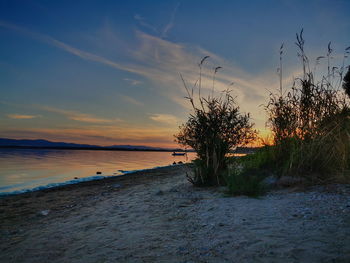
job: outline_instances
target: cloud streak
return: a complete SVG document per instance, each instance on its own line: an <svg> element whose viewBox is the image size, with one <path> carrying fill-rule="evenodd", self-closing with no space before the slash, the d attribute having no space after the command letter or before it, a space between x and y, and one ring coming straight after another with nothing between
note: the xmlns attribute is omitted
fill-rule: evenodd
<svg viewBox="0 0 350 263"><path fill-rule="evenodd" d="M0 21L0 26L6 28L10 29L29 36L65 51L82 59L102 64L120 70L136 74L145 77L153 82L159 93L169 98L179 105L186 107L190 105L182 98L186 95L178 73L182 73L187 83L191 86L195 83L198 78L198 71L197 62L204 56L209 55L210 59L203 70L202 81L202 89L205 96L210 95L212 91L213 67L222 65L223 69L216 75L215 88L216 95L220 94L221 91L227 89L230 83L236 83L232 86L233 94L237 96L237 101L243 111L250 112L260 128L264 127L265 117L259 105L265 103L268 93L264 87L268 87L272 90L278 87L278 79L274 71L267 73L252 75L242 70L232 62L229 62L213 53L199 47L175 43L136 30L136 35L139 44L137 48L130 52L130 64L119 63L93 53L84 51L46 35L32 32L24 28L8 23ZM85 114L79 114L75 112L66 112L65 115L70 119L78 121L94 123L110 123L112 120L98 118ZM142 104L130 97L124 97L125 100L136 105ZM167 33L171 28L173 23L173 17L165 28ZM131 79L124 79L134 85L140 84L138 82ZM175 16L178 4L173 13L174 18ZM138 15L135 19L143 20ZM291 81L287 78L285 82Z"/></svg>
<svg viewBox="0 0 350 263"><path fill-rule="evenodd" d="M126 78L124 78L124 80L134 86L140 85L142 82L142 81L134 79Z"/></svg>
<svg viewBox="0 0 350 263"><path fill-rule="evenodd" d="M173 28L176 14L178 9L180 5L180 3L177 3L177 4L172 13L171 16L169 23L165 26L162 32L162 37L166 37L168 32Z"/></svg>
<svg viewBox="0 0 350 263"><path fill-rule="evenodd" d="M134 73L139 73L137 70L115 62L101 56L96 55L92 53L84 51L67 44L52 37L44 34L42 34L25 29L27 28L20 27L0 20L0 27L10 29L29 36L40 41L44 42L61 49L67 52L86 60L97 62L117 69L126 71Z"/></svg>
<svg viewBox="0 0 350 263"><path fill-rule="evenodd" d="M65 110L52 107L44 106L40 106L39 109L58 114L60 114L66 117L71 120L82 122L90 123L103 124L111 124L119 122L123 121L122 120L117 118L116 119L112 119L100 118L90 114L87 114L74 111Z"/></svg>
<svg viewBox="0 0 350 263"><path fill-rule="evenodd" d="M134 98L124 95L120 95L121 98L125 101L134 105L138 106L142 106L145 104L139 101Z"/></svg>
<svg viewBox="0 0 350 263"><path fill-rule="evenodd" d="M169 114L152 114L149 118L154 121L170 125L173 125L179 122L180 121L176 116Z"/></svg>
<svg viewBox="0 0 350 263"><path fill-rule="evenodd" d="M151 30L156 33L159 33L156 27L153 26L147 22L146 22L145 18L138 14L135 14L134 17L134 19L138 21L140 24L142 26L146 28Z"/></svg>
<svg viewBox="0 0 350 263"><path fill-rule="evenodd" d="M8 114L7 117L11 119L32 119L40 117L36 115L31 115L17 114Z"/></svg>

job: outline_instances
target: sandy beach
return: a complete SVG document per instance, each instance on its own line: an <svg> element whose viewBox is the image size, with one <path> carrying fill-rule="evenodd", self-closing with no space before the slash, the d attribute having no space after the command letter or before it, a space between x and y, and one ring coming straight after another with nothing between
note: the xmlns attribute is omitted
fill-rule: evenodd
<svg viewBox="0 0 350 263"><path fill-rule="evenodd" d="M0 262L284 262L350 262L350 185L341 185L321 186L304 189L289 188L275 190L258 199L243 197L225 197L224 188L195 188L187 182L185 175L186 169L184 165L139 172L118 178L111 178L18 195L0 198Z"/></svg>

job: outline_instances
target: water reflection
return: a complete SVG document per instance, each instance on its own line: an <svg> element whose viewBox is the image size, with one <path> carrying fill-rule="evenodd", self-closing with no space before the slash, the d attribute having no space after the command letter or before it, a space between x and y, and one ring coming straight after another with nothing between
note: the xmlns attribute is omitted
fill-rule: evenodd
<svg viewBox="0 0 350 263"><path fill-rule="evenodd" d="M103 176L108 176L121 174L119 170L126 171L144 169L160 166L170 165L174 162L186 162L190 161L195 157L195 153L188 153L188 156L173 156L168 152L108 151L74 150L42 150L20 149L2 149L0 152L0 192L10 192L25 189L30 189L38 186L43 185L68 181L77 178L83 178L96 175L97 171L101 172Z"/></svg>

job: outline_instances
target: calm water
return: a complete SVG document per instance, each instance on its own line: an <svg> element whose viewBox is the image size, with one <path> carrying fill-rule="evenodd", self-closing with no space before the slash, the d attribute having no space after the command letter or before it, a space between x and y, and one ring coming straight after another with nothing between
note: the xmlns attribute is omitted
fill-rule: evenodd
<svg viewBox="0 0 350 263"><path fill-rule="evenodd" d="M101 176L110 176L123 174L123 171L129 171L169 165L174 162L187 162L191 160L195 157L195 153L189 153L187 157L183 156L172 156L170 152L105 151L77 150L31 150L27 149L23 150L7 150L0 150L0 194L27 189L32 189L41 186L49 185L53 186L57 183L61 183L73 180L74 181L85 180L89 177L96 176L97 171L102 172Z"/></svg>

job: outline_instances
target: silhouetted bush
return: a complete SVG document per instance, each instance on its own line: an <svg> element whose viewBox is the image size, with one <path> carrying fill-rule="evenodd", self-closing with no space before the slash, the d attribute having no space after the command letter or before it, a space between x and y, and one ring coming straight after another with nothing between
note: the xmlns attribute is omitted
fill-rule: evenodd
<svg viewBox="0 0 350 263"><path fill-rule="evenodd" d="M183 81L188 94L188 98L193 108L193 112L186 123L181 126L179 133L175 136L178 143L193 148L197 153L199 160L194 162L195 166L193 175L189 177L189 181L198 186L221 185L225 183L223 179L223 172L227 169L226 155L229 151L239 145L246 144L255 138L256 132L252 129L253 125L250 121L249 114L241 114L239 109L229 91L225 92L223 96L219 97L209 96L205 98L200 95L201 85L201 68L204 62L209 57L204 57L199 65L200 69L198 92L198 105L196 105L192 88L191 92L187 87L184 80ZM216 67L214 72L214 76L220 67Z"/></svg>

